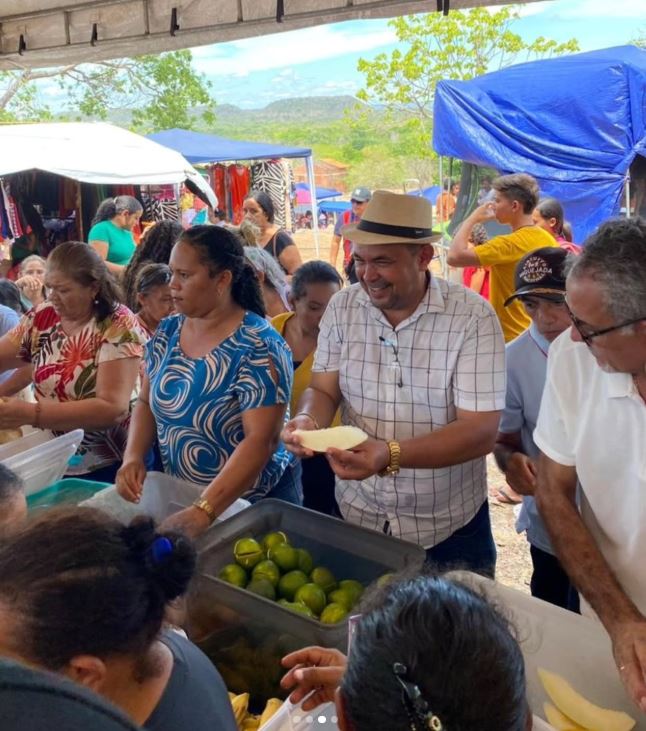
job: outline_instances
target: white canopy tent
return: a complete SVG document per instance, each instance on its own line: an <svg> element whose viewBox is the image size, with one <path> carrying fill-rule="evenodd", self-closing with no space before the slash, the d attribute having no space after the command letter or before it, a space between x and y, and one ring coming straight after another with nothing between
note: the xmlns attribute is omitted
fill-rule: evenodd
<svg viewBox="0 0 646 731"><path fill-rule="evenodd" d="M174 50L359 18L375 18L486 5L503 4L504 0L2 0L0 4L0 69L34 68L65 65Z"/></svg>
<svg viewBox="0 0 646 731"><path fill-rule="evenodd" d="M181 183L188 179L197 187L212 206L216 207L216 197L206 181L181 154L137 134L106 123L40 123L0 126L0 176L34 169L48 172L85 183L121 185L152 185Z"/></svg>

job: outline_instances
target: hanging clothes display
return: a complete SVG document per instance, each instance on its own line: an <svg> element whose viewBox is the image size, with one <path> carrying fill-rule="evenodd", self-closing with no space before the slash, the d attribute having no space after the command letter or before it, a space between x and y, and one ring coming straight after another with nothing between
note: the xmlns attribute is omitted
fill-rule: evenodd
<svg viewBox="0 0 646 731"><path fill-rule="evenodd" d="M177 186L168 183L168 185L146 186L141 189L142 203L144 208L142 220L149 222L156 222L166 220L179 221L180 217Z"/></svg>
<svg viewBox="0 0 646 731"><path fill-rule="evenodd" d="M293 218L291 214L291 184L281 161L276 159L254 163L251 168L251 189L264 191L271 197L275 210L275 222L280 228L291 230Z"/></svg>
<svg viewBox="0 0 646 731"><path fill-rule="evenodd" d="M220 209L227 211L230 207L227 200L228 196L227 187L227 173L226 166L222 164L212 165L208 170L209 174L209 182L216 195L218 201L218 205Z"/></svg>
<svg viewBox="0 0 646 731"><path fill-rule="evenodd" d="M250 173L248 168L243 165L235 164L227 167L227 184L230 195L231 203L231 216L233 225L239 225L242 221L244 216L243 209L243 203L249 192L250 188Z"/></svg>

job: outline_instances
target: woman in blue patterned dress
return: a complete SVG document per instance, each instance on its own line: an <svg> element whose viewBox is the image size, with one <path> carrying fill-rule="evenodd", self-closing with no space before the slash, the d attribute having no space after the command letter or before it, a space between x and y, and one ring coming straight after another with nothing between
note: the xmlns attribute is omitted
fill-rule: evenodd
<svg viewBox="0 0 646 731"><path fill-rule="evenodd" d="M220 226L196 226L185 232L173 249L169 263L172 271L171 288L177 314L163 320L147 346L146 373L132 421L122 468L117 475L117 490L126 500L139 501L145 476L144 457L157 434L165 472L185 481L204 486L201 498L166 522L196 537L237 498L244 497L253 502L263 497L277 497L299 505L302 501L299 467L279 439L290 399L292 383L291 353L285 342L267 322L258 281L235 235Z"/></svg>

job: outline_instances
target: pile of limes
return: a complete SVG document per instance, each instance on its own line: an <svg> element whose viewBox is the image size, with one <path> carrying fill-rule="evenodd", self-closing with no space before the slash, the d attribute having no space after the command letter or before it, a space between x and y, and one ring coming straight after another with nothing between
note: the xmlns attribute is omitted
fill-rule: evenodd
<svg viewBox="0 0 646 731"><path fill-rule="evenodd" d="M326 624L334 624L343 620L360 598L364 590L363 584L355 580L347 579L338 582L332 572L324 566L314 566L313 558L307 550L292 546L286 534L280 531L269 533L260 541L251 537L241 538L235 544L233 551L235 562L225 565L217 575L226 582L277 602L287 609L315 618Z"/></svg>

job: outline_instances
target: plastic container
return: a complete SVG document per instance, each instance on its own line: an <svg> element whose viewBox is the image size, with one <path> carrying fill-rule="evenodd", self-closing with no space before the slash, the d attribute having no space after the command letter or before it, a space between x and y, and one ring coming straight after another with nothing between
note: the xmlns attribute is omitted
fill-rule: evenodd
<svg viewBox="0 0 646 731"><path fill-rule="evenodd" d="M109 484L100 482L75 478L66 478L56 482L45 489L27 496L28 510L41 509L66 504L76 505L109 486Z"/></svg>
<svg viewBox="0 0 646 731"><path fill-rule="evenodd" d="M75 453L82 441L84 434L83 430L78 429L56 437L49 431L33 431L20 439L0 447L0 459L8 468L13 470L23 481L26 495L28 496L40 491L58 481L62 478L68 467L68 463Z"/></svg>
<svg viewBox="0 0 646 731"><path fill-rule="evenodd" d="M612 654L611 642L603 626L595 619L578 615L469 572L453 572L449 576L460 580L478 590L508 611L511 620L516 629L525 660L529 704L534 714L543 716L543 703L548 699L536 672L539 667L560 674L580 693L590 701L605 708L626 712L636 720L635 731L646 731L646 717L634 707L621 682Z"/></svg>
<svg viewBox="0 0 646 731"><path fill-rule="evenodd" d="M127 523L139 515L148 515L154 518L157 522L161 522L169 516L190 505L203 492L204 487L179 480L160 472L151 472L146 475L142 497L138 504L126 501L117 492L115 486L110 486L82 503L84 505L101 509L107 512L122 522ZM245 500L239 499L221 515L216 523L226 519L249 507L250 503ZM213 526L207 532L203 541L209 536Z"/></svg>
<svg viewBox="0 0 646 731"><path fill-rule="evenodd" d="M202 648L218 668L231 692L251 692L252 706L261 710L269 697L286 697L278 685L282 673L279 659L288 652L313 644L347 650L347 619L335 625L327 625L284 608L276 603L229 584L217 578L220 569L232 561L233 546L239 537L260 536L272 531L284 531L294 546L304 548L311 552L315 565L326 565L338 579L353 578L367 585L384 574L406 568L420 569L426 554L421 547L277 500L266 499L252 505L249 509L214 527L209 537L201 545L198 560L198 578L194 583L189 600L189 634Z"/></svg>

